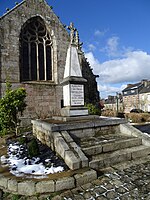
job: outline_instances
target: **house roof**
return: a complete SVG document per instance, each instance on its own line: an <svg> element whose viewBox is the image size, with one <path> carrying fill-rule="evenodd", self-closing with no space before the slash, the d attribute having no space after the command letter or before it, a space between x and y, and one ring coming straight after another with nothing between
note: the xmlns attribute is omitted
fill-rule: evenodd
<svg viewBox="0 0 150 200"><path fill-rule="evenodd" d="M143 87L139 93L141 94L144 93L150 93L150 84L145 87Z"/></svg>
<svg viewBox="0 0 150 200"><path fill-rule="evenodd" d="M137 83L133 84L128 84L127 86L122 92L134 89L136 89L143 84L140 82Z"/></svg>

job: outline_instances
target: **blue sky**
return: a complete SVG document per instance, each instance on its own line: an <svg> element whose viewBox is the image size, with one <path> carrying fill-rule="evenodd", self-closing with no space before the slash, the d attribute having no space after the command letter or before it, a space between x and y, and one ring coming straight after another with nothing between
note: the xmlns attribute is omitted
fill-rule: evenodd
<svg viewBox="0 0 150 200"><path fill-rule="evenodd" d="M75 27L78 29L85 54L93 69L94 73L100 76L97 80L100 93L102 98L108 95L113 95L120 91L125 87L127 83L137 82L143 79L150 79L150 7L150 0L78 0L74 1L70 0L47 0L48 4L53 6L54 13L59 16L62 23L67 25L71 22L74 22ZM6 12L6 8L12 8L15 4L16 0L0 0L0 15Z"/></svg>

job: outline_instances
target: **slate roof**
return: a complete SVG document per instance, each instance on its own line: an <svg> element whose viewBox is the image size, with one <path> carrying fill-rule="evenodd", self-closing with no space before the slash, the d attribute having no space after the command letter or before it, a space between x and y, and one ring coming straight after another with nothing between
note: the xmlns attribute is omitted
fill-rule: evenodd
<svg viewBox="0 0 150 200"><path fill-rule="evenodd" d="M140 82L133 84L128 84L126 88L123 90L122 91L122 92L127 91L132 89L136 89L142 85L142 83Z"/></svg>
<svg viewBox="0 0 150 200"><path fill-rule="evenodd" d="M148 86L147 84L147 86L142 88L139 93L141 94L144 93L150 93L150 82Z"/></svg>

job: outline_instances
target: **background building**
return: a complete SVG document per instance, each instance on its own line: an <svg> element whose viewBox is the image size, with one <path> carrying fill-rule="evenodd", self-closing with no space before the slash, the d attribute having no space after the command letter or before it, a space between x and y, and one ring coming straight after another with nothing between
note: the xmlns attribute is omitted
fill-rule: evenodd
<svg viewBox="0 0 150 200"><path fill-rule="evenodd" d="M123 105L122 96L120 93L115 96L113 96L109 95L107 99L104 100L104 110L111 110L117 112L123 112Z"/></svg>
<svg viewBox="0 0 150 200"><path fill-rule="evenodd" d="M128 84L126 88L122 91L123 97L123 101L124 109L125 113L127 113L131 111L133 109L140 109L146 112L150 112L150 81L146 80L141 80L143 81L133 84Z"/></svg>

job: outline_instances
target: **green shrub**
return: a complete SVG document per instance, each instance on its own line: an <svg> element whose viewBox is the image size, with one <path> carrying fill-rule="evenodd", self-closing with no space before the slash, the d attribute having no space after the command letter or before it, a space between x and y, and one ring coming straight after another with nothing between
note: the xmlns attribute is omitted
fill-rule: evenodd
<svg viewBox="0 0 150 200"><path fill-rule="evenodd" d="M32 139L28 144L28 155L30 158L35 157L39 155L39 149L38 144L36 140L37 139Z"/></svg>
<svg viewBox="0 0 150 200"><path fill-rule="evenodd" d="M27 138L25 137L20 137L18 141L19 141L20 144L26 144L27 142Z"/></svg>
<svg viewBox="0 0 150 200"><path fill-rule="evenodd" d="M11 84L7 82L6 83L6 92L4 97L0 99L0 134L1 136L14 131L16 128L19 122L19 114L22 114L26 106L25 100L26 94L26 92L24 88L20 88L13 90L11 88Z"/></svg>
<svg viewBox="0 0 150 200"><path fill-rule="evenodd" d="M13 194L12 196L12 200L18 200L22 197L21 196L17 194Z"/></svg>
<svg viewBox="0 0 150 200"><path fill-rule="evenodd" d="M88 109L90 115L101 115L101 109L97 106L90 103L89 103L85 105Z"/></svg>

